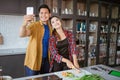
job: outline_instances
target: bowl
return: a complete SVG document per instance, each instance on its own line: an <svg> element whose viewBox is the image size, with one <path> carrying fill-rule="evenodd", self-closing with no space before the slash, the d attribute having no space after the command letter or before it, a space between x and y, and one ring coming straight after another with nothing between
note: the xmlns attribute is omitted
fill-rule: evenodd
<svg viewBox="0 0 120 80"><path fill-rule="evenodd" d="M2 76L2 80L12 80L12 77L8 76Z"/></svg>

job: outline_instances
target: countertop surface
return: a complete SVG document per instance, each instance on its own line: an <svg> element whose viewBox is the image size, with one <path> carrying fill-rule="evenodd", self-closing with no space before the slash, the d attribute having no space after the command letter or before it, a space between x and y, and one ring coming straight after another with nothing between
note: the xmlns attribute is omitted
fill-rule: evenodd
<svg viewBox="0 0 120 80"><path fill-rule="evenodd" d="M0 49L0 56L10 55L21 54L25 54L26 50L25 48L14 48L10 49Z"/></svg>
<svg viewBox="0 0 120 80"><path fill-rule="evenodd" d="M83 68L80 68L81 72L79 73L78 74L75 70L71 69L73 70L65 70L66 73L67 72L71 72L76 76L82 77L83 75L88 74L97 74L104 78L106 80L120 80L120 77L118 77L112 76L108 74L110 72L108 71L114 70L116 70L112 68L104 65L99 64L101 65L96 65ZM47 74L38 75L27 77L16 78L12 80L28 80L29 79L34 80L36 78L40 78L40 80L43 80L43 78L41 78L41 77L53 75L56 75L60 78L62 78L58 80L74 80L74 78L71 78L62 76L62 74L60 74L65 71L60 71L60 72L49 73ZM97 67L97 71L96 69Z"/></svg>
<svg viewBox="0 0 120 80"><path fill-rule="evenodd" d="M109 74L108 73L112 70L114 70L119 71L117 70L112 68L101 64L102 65L97 65L86 67L84 69L93 74L97 74L101 76L106 80L120 80L120 77L116 77ZM98 70L95 70L96 69Z"/></svg>

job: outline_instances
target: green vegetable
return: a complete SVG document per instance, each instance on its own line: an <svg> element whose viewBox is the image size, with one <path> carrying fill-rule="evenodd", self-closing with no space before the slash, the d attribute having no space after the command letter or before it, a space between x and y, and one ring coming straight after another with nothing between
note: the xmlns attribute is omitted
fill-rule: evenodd
<svg viewBox="0 0 120 80"><path fill-rule="evenodd" d="M75 76L70 72L67 72L67 77L71 77L71 78Z"/></svg>
<svg viewBox="0 0 120 80"><path fill-rule="evenodd" d="M75 80L105 80L105 79L98 75L94 74L90 75L84 75L84 76L80 78L76 78Z"/></svg>

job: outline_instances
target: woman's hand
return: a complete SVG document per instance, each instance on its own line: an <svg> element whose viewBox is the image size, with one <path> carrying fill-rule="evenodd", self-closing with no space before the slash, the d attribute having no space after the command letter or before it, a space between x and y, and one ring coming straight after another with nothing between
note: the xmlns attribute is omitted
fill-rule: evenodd
<svg viewBox="0 0 120 80"><path fill-rule="evenodd" d="M68 68L74 68L74 67L73 63L69 60L65 58L62 58L62 62L65 62Z"/></svg>
<svg viewBox="0 0 120 80"><path fill-rule="evenodd" d="M79 73L80 72L79 68L79 64L77 62L76 64L76 60L74 64L69 60L65 58L62 58L62 62L65 62L68 68L73 69L74 69Z"/></svg>
<svg viewBox="0 0 120 80"><path fill-rule="evenodd" d="M77 56L75 55L73 55L73 59L74 65L76 68L80 68L78 62Z"/></svg>
<svg viewBox="0 0 120 80"><path fill-rule="evenodd" d="M73 64L69 59L66 63L68 67L69 68L74 69L79 73L80 72L79 68L79 64Z"/></svg>
<svg viewBox="0 0 120 80"><path fill-rule="evenodd" d="M72 68L71 69L75 67L71 61L69 60L67 60L66 64L68 68Z"/></svg>
<svg viewBox="0 0 120 80"><path fill-rule="evenodd" d="M79 64L78 63L74 63L74 65L76 68L80 68Z"/></svg>

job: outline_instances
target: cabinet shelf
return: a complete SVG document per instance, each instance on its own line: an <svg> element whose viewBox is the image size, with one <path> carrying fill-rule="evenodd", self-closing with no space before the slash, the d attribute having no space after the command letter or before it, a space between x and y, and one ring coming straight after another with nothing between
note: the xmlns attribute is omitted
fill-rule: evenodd
<svg viewBox="0 0 120 80"><path fill-rule="evenodd" d="M110 42L111 45L116 45L116 42Z"/></svg>
<svg viewBox="0 0 120 80"><path fill-rule="evenodd" d="M107 32L100 32L100 34L107 35Z"/></svg>
<svg viewBox="0 0 120 80"><path fill-rule="evenodd" d="M86 34L86 32L75 31L78 33L76 34Z"/></svg>
<svg viewBox="0 0 120 80"><path fill-rule="evenodd" d="M89 33L96 33L96 31L89 31Z"/></svg>
<svg viewBox="0 0 120 80"><path fill-rule="evenodd" d="M93 44L89 44L89 46L96 46L98 44L95 43L91 43Z"/></svg>
<svg viewBox="0 0 120 80"><path fill-rule="evenodd" d="M120 34L120 32L117 33Z"/></svg>
<svg viewBox="0 0 120 80"><path fill-rule="evenodd" d="M100 17L89 17L90 20L97 20L98 22L99 18Z"/></svg>
<svg viewBox="0 0 120 80"><path fill-rule="evenodd" d="M52 13L52 17L54 15L55 16L59 16L59 14L57 13Z"/></svg>
<svg viewBox="0 0 120 80"><path fill-rule="evenodd" d="M70 14L63 14L62 13L61 18L66 19L73 19L74 16Z"/></svg>
<svg viewBox="0 0 120 80"><path fill-rule="evenodd" d="M107 56L105 55L100 55L99 58L105 58Z"/></svg>
<svg viewBox="0 0 120 80"><path fill-rule="evenodd" d="M86 20L87 18L87 16L78 16L77 14L76 19L77 20Z"/></svg>
<svg viewBox="0 0 120 80"><path fill-rule="evenodd" d="M101 21L108 22L109 18L101 18L100 17Z"/></svg>
<svg viewBox="0 0 120 80"><path fill-rule="evenodd" d="M78 47L85 47L85 44L80 44L78 45L76 46Z"/></svg>

